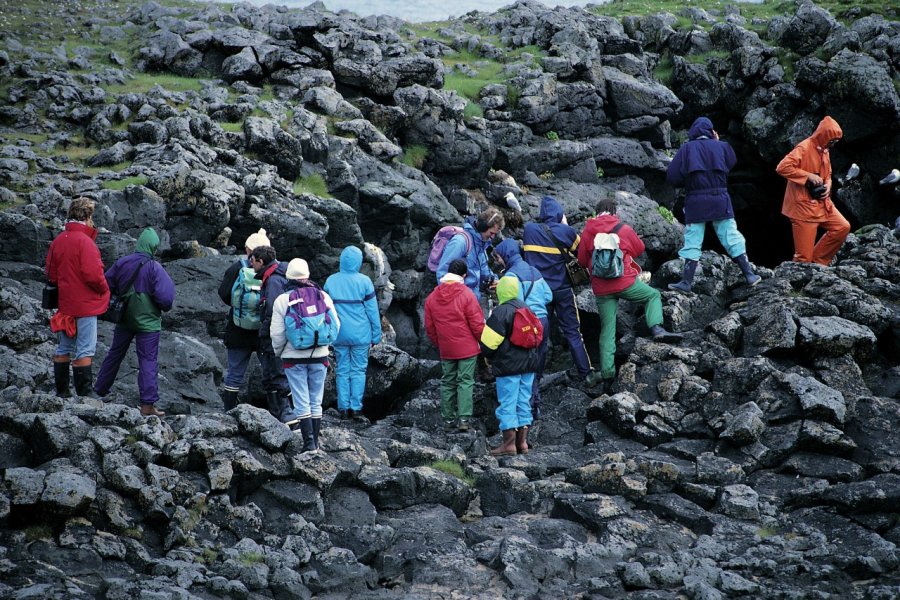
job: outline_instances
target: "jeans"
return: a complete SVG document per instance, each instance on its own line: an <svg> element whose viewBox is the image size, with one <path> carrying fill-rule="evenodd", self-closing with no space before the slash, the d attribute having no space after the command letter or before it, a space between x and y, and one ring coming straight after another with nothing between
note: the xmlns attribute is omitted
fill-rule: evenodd
<svg viewBox="0 0 900 600"><path fill-rule="evenodd" d="M548 313L548 318L556 320L568 344L573 359L580 375L585 378L591 371L591 365L580 330L580 324L578 312L575 302L575 296L572 288L563 288L553 291L553 301L547 305Z"/></svg>
<svg viewBox="0 0 900 600"><path fill-rule="evenodd" d="M366 372L368 364L369 344L361 345L344 345L334 346L336 358L335 377L338 410L344 410L351 409L358 412L362 410L366 379Z"/></svg>
<svg viewBox="0 0 900 600"><path fill-rule="evenodd" d="M746 244L744 236L739 232L734 217L711 222L718 238L731 259L746 253ZM684 259L698 261L701 256L701 250L706 228L706 222L686 224L684 235L684 244L678 255Z"/></svg>
<svg viewBox="0 0 900 600"><path fill-rule="evenodd" d="M292 393L293 405L284 418L284 422L311 417L316 418L322 418L322 403L324 392L324 387L327 369L323 363L310 363L308 364L298 364L285 368L284 372Z"/></svg>
<svg viewBox="0 0 900 600"><path fill-rule="evenodd" d="M661 296L658 290L637 279L631 286L618 293L601 296L594 296L601 324L599 341L600 359L600 372L603 379L615 378L616 322L618 298L645 304L645 319L648 327L662 324L663 320Z"/></svg>
<svg viewBox="0 0 900 600"><path fill-rule="evenodd" d="M477 355L469 358L459 359L441 359L442 377L440 386L441 404L441 413L444 420L452 420L458 417L463 418L470 418L473 413L473 392L475 377Z"/></svg>
<svg viewBox="0 0 900 600"><path fill-rule="evenodd" d="M89 317L80 317L76 318L76 325L77 329L75 337L70 337L66 335L64 331L58 332L58 344L55 355L69 355L71 360L77 360L81 358L90 357L95 355L97 341L97 316L91 316Z"/></svg>
<svg viewBox="0 0 900 600"><path fill-rule="evenodd" d="M532 414L530 400L534 377L534 373L519 374L497 377L496 380L498 400L499 404L494 414L499 422L500 431L531 425L532 421Z"/></svg>
<svg viewBox="0 0 900 600"><path fill-rule="evenodd" d="M238 391L243 383L247 372L252 354L258 351L250 348L227 348L227 364L223 384L225 390L232 391Z"/></svg>
<svg viewBox="0 0 900 600"><path fill-rule="evenodd" d="M138 359L138 385L141 404L153 404L159 399L158 388L158 355L161 333L157 331L153 332L135 332L116 326L110 349L103 361L94 386L96 393L101 396L107 396L118 373L120 366L133 339Z"/></svg>

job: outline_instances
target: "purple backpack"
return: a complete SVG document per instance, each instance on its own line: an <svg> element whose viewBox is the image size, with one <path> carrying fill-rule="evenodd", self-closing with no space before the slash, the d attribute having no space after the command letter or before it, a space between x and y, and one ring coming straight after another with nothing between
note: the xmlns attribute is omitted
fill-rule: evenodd
<svg viewBox="0 0 900 600"><path fill-rule="evenodd" d="M310 286L294 289L289 296L288 305L285 315L285 333L288 341L296 350L309 349L332 344L336 340L338 333L338 326L336 320L331 315L322 293L317 287Z"/></svg>
<svg viewBox="0 0 900 600"><path fill-rule="evenodd" d="M433 239L427 263L427 267L431 272L436 272L440 263L444 249L448 242L456 235L462 234L466 242L466 255L471 251L472 245L472 241L470 236L461 226L447 225L438 230Z"/></svg>

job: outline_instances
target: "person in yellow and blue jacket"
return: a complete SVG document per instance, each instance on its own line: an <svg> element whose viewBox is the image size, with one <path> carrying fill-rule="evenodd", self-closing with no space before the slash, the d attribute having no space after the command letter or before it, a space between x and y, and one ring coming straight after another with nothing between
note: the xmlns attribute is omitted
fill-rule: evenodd
<svg viewBox="0 0 900 600"><path fill-rule="evenodd" d="M481 336L480 344L482 352L490 362L496 382L499 405L495 412L502 435L502 445L490 451L493 456L505 456L528 452L527 431L533 420L530 402L532 387L538 363L538 349L515 346L509 340L516 310L527 305L519 299L520 289L518 278L504 277L499 282L496 289L499 304L488 319Z"/></svg>

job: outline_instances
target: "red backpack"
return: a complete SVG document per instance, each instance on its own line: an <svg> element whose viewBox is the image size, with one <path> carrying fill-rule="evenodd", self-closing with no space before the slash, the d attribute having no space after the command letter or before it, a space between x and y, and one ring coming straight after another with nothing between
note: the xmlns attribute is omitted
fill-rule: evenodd
<svg viewBox="0 0 900 600"><path fill-rule="evenodd" d="M543 335L543 329L540 321L536 315L528 308L523 306L515 310L511 333L509 337L510 344L520 347L529 349L538 347L542 341Z"/></svg>

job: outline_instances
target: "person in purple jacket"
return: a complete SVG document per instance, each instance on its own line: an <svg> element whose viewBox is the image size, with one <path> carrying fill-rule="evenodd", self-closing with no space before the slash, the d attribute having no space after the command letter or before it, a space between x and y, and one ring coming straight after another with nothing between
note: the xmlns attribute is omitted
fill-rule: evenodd
<svg viewBox="0 0 900 600"><path fill-rule="evenodd" d="M158 389L158 355L161 330L161 312L172 309L175 296L175 285L163 266L153 259L160 242L157 232L148 227L141 234L136 244L135 252L119 259L105 274L109 287L121 294L128 292L121 288L133 279L134 283L122 321L116 325L111 346L103 362L93 390L102 397L108 394L132 340L136 339L135 346L139 363L138 384L142 416L165 416L164 412L157 409L155 404L159 398Z"/></svg>
<svg viewBox="0 0 900 600"><path fill-rule="evenodd" d="M686 224L684 232L684 244L678 255L685 260L681 281L668 285L669 289L690 293L698 264L707 223L711 223L722 245L741 270L748 285L753 286L760 282L760 277L755 274L747 256L745 237L738 231L730 196L727 189L727 176L736 163L735 153L727 142L721 141L710 119L701 116L693 122L688 134L689 140L679 149L668 168L667 181L676 187L685 187L684 219Z"/></svg>

